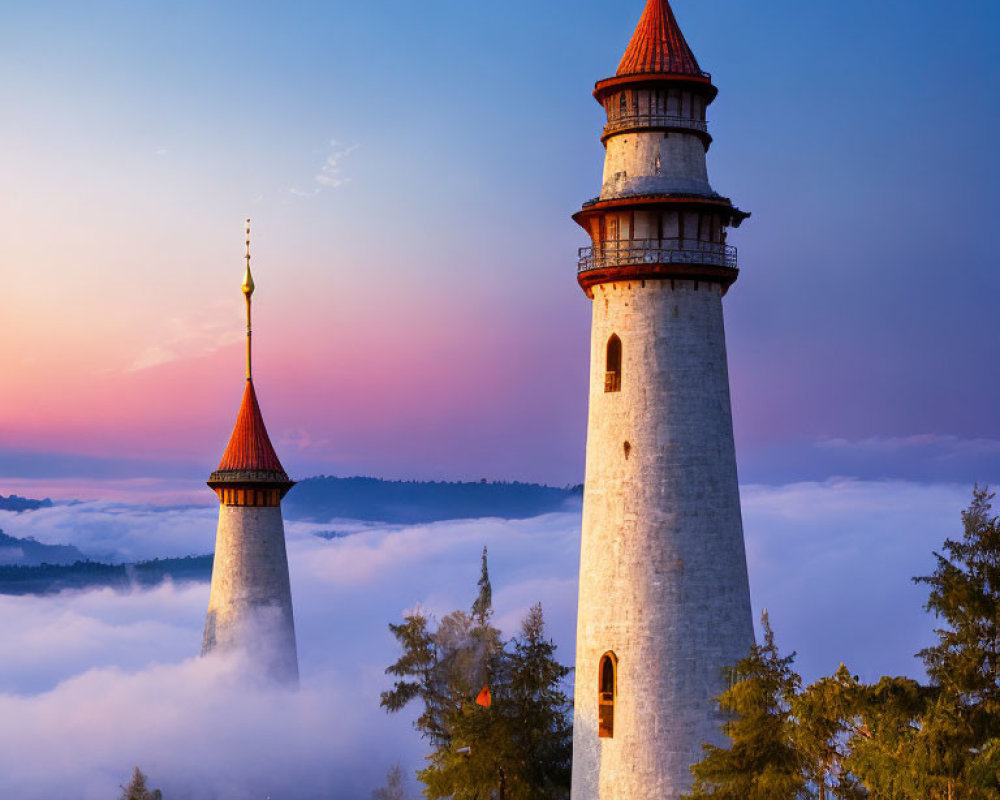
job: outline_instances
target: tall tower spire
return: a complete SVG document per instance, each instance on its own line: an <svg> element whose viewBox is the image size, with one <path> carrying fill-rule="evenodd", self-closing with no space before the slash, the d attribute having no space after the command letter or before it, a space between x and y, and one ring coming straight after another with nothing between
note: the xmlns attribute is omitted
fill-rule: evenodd
<svg viewBox="0 0 1000 800"><path fill-rule="evenodd" d="M250 272L249 223L247 219L246 238L246 266L242 289L246 303L246 378L243 396L232 435L217 468L207 481L221 502L209 603L202 649L203 656L215 650L243 650L254 670L283 682L294 683L299 679L288 567L280 502L293 484L282 466L267 433L254 388L251 355L251 299L255 286Z"/></svg>
<svg viewBox="0 0 1000 800"><path fill-rule="evenodd" d="M246 381L252 381L252 341L251 308L252 297L255 287L250 268L250 220L249 217L246 221L246 248L245 259L246 265L243 283L241 288L245 297L246 307Z"/></svg>
<svg viewBox="0 0 1000 800"><path fill-rule="evenodd" d="M595 84L594 95L608 115L601 139L606 149L602 191L573 216L592 239L579 253L577 280L592 303L591 367L577 636L572 800L675 800L691 787L690 765L701 759L701 742L724 743L713 698L723 690L723 670L748 653L753 634L739 500L721 299L737 278L736 250L727 244L727 228L736 227L748 216L710 186L705 158L711 142L705 111L718 92L685 40L667 0L649 0L615 75Z"/></svg>

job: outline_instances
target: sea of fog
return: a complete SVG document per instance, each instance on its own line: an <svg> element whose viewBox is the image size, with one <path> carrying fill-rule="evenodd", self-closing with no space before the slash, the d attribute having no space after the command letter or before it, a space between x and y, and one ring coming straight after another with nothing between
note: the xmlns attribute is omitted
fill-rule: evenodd
<svg viewBox="0 0 1000 800"><path fill-rule="evenodd" d="M0 797L39 800L65 796L87 800L114 800L134 765L139 765L168 800L320 800L367 800L389 766L399 761L412 774L427 753L407 714L388 716L378 708L378 694L391 684L383 670L398 654L386 625L416 606L435 616L472 605L483 545L488 546L497 624L510 636L529 607L540 600L561 660L573 662L580 515L572 511L516 521L484 519L389 527L345 521L324 524L286 524L302 683L294 692L245 683L237 660L198 658L209 584L167 584L145 591L79 590L46 597L0 596ZM913 654L930 639L933 621L921 610L926 591L910 579L933 568L932 553L947 535L957 536L971 490L963 486L837 480L741 489L754 610L768 609L781 648L798 651L797 664L807 681L833 671L842 660L866 680L884 673L922 675ZM90 502L21 513L0 512L0 527L8 534L54 544L72 544L91 556L120 561L211 552L216 510Z"/></svg>

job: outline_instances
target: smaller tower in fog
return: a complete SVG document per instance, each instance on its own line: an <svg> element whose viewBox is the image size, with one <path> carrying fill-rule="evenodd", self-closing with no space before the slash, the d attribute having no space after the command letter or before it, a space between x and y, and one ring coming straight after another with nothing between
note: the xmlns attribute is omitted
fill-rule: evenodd
<svg viewBox="0 0 1000 800"><path fill-rule="evenodd" d="M250 227L247 219L246 236L246 269L242 289L246 303L246 376L244 392L235 427L217 470L211 474L208 483L221 501L208 610L201 655L215 651L243 650L261 674L288 683L298 683L298 668L289 575L280 500L294 484L285 472L269 439L256 396L252 374L251 321L251 301L255 286L250 271Z"/></svg>

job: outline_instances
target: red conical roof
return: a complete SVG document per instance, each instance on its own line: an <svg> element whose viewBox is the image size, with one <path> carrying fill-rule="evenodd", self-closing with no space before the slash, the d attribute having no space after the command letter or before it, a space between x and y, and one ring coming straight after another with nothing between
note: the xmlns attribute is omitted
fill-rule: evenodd
<svg viewBox="0 0 1000 800"><path fill-rule="evenodd" d="M703 74L677 23L668 0L649 0L617 71L617 76L647 73L666 73L699 76Z"/></svg>
<svg viewBox="0 0 1000 800"><path fill-rule="evenodd" d="M289 480L270 441L257 400L252 380L248 379L233 432L215 475L222 472L231 473L274 473L277 479Z"/></svg>

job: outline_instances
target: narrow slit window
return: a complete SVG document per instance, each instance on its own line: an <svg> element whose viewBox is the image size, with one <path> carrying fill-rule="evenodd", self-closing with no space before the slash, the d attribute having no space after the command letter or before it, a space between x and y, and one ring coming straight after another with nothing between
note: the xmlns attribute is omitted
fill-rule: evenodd
<svg viewBox="0 0 1000 800"><path fill-rule="evenodd" d="M605 392L619 392L621 388L622 352L621 340L616 334L612 334L607 345L605 383Z"/></svg>
<svg viewBox="0 0 1000 800"><path fill-rule="evenodd" d="M617 659L614 653L609 651L601 657L599 668L598 719L598 732L600 738L613 738L614 728L614 716L617 688Z"/></svg>

